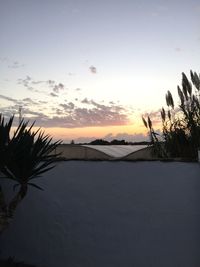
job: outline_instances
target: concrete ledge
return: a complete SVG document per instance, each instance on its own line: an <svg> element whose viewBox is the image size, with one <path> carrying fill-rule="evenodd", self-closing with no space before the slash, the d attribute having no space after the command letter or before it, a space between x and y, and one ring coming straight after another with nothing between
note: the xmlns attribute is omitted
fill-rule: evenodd
<svg viewBox="0 0 200 267"><path fill-rule="evenodd" d="M131 160L129 161L134 160L151 160L155 158L152 155L152 149L151 147L147 147L142 149L141 149L137 151L133 152L126 156L120 159L123 160Z"/></svg>
<svg viewBox="0 0 200 267"><path fill-rule="evenodd" d="M60 153L63 160L73 160L96 161L156 161L173 162L171 161L180 162L195 162L198 160L194 160L187 158L160 158L153 156L152 149L152 147L148 147L140 149L125 156L121 157L113 157L97 149L85 146L79 145L64 144L59 146L58 147L53 153Z"/></svg>
<svg viewBox="0 0 200 267"><path fill-rule="evenodd" d="M86 147L79 145L71 145L63 144L65 145L60 145L55 151L55 153L60 153L63 158L63 159L68 160L111 160L112 158L112 157L104 153L93 148Z"/></svg>

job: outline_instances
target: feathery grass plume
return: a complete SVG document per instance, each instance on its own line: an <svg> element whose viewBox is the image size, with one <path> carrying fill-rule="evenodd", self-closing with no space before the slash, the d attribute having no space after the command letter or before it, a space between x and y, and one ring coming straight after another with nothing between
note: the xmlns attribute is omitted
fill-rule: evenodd
<svg viewBox="0 0 200 267"><path fill-rule="evenodd" d="M164 109L161 110L162 126L162 132L161 139L163 143L163 146L165 153L162 153L170 157L180 157L193 159L197 159L198 154L198 150L200 147L200 76L196 72L190 71L191 83L188 79L186 75L182 72L182 88L179 86L177 86L178 95L180 100L180 105L179 103L178 109L174 109L174 104L173 97L170 91L167 91L166 98L166 102L167 106L173 108L168 110L167 114L168 116L167 120ZM151 140L155 133L150 132ZM158 142L154 137L154 145ZM151 124L151 129L153 129L152 126Z"/></svg>
<svg viewBox="0 0 200 267"><path fill-rule="evenodd" d="M159 135L159 134L155 132L152 126L152 122L149 116L148 115L147 120L143 117L142 118L144 124L147 129L149 130L150 144L152 147L152 155L158 157L163 157L164 153L163 155L164 152L162 148L162 143L161 145L158 139Z"/></svg>
<svg viewBox="0 0 200 267"><path fill-rule="evenodd" d="M144 117L142 115L142 119L144 124L147 129L148 127L148 125Z"/></svg>
<svg viewBox="0 0 200 267"><path fill-rule="evenodd" d="M172 95L170 91L168 89L166 96L166 101L167 105L172 107L174 110L174 103Z"/></svg>

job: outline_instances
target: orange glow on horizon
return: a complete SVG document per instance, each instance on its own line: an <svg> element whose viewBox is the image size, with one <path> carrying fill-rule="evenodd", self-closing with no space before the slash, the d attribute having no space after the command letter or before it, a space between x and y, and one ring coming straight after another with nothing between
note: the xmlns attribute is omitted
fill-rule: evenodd
<svg viewBox="0 0 200 267"><path fill-rule="evenodd" d="M107 134L112 134L114 138L116 135L121 134L126 134L131 135L138 134L142 134L146 135L147 133L146 128L140 125L135 126L129 125L117 126L92 127L72 128L46 128L44 129L46 133L50 134L54 139L69 140L75 140L79 138L92 138L90 139L99 138L104 138Z"/></svg>

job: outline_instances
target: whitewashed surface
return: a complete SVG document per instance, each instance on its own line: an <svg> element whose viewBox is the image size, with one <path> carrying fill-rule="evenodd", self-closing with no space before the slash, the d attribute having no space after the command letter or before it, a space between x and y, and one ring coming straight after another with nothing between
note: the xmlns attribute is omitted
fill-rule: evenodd
<svg viewBox="0 0 200 267"><path fill-rule="evenodd" d="M114 157L122 157L127 155L133 152L137 151L146 147L148 146L144 145L110 145L85 145L83 146L88 147L99 150L99 151L103 152L108 155Z"/></svg>

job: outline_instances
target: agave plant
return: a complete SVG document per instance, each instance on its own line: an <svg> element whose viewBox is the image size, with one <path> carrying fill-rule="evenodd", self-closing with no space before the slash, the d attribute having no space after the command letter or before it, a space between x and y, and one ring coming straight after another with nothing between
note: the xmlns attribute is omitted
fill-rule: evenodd
<svg viewBox="0 0 200 267"><path fill-rule="evenodd" d="M6 204L2 189L0 186L0 233L9 224L10 218L11 220L18 205L27 194L28 186L32 186L41 190L43 189L31 181L36 178L40 177L44 173L55 167L55 163L60 159L60 155L55 153L56 147L61 143L60 141L52 142L52 138L48 135L47 135L40 129L33 131L34 123L28 128L28 122L22 120L11 137L11 129L14 117L11 117L6 124L3 116L0 116L0 171L3 178L12 179L15 183L13 189L19 188L17 192L10 202Z"/></svg>

